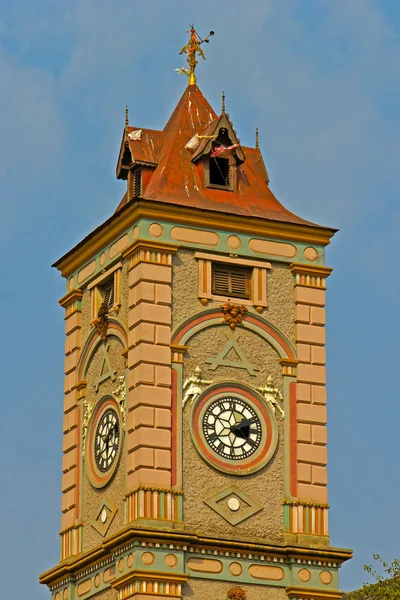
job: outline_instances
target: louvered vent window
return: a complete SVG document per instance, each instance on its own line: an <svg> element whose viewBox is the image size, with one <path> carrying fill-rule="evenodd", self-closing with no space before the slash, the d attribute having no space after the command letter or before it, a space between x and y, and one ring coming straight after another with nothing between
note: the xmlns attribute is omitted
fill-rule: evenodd
<svg viewBox="0 0 400 600"><path fill-rule="evenodd" d="M241 298L246 299L250 299L252 269L237 267L229 267L218 264L213 264L212 271L212 293L216 295Z"/></svg>
<svg viewBox="0 0 400 600"><path fill-rule="evenodd" d="M108 282L108 283L104 285L102 289L103 301L106 305L108 309L112 309L114 305L114 280L112 280Z"/></svg>
<svg viewBox="0 0 400 600"><path fill-rule="evenodd" d="M142 174L141 167L137 167L134 171L133 176L134 180L133 181L133 193L134 197L139 197L141 196L142 188Z"/></svg>

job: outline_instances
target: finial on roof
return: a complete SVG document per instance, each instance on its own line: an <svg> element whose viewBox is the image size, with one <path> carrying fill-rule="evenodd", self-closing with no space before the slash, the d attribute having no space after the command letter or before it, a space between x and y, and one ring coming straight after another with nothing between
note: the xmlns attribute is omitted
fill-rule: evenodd
<svg viewBox="0 0 400 600"><path fill-rule="evenodd" d="M128 126L129 124L129 110L128 105L126 105L125 110L125 126Z"/></svg>
<svg viewBox="0 0 400 600"><path fill-rule="evenodd" d="M259 131L257 127L256 129L256 134L255 132L256 142L256 148L259 148Z"/></svg>
<svg viewBox="0 0 400 600"><path fill-rule="evenodd" d="M222 95L222 113L225 113L225 94L223 90Z"/></svg>
<svg viewBox="0 0 400 600"><path fill-rule="evenodd" d="M182 48L180 54L187 54L187 61L189 65L189 70L184 68L175 70L179 73L185 73L189 77L189 81L188 85L196 85L195 69L198 62L196 59L197 52L205 61L205 57L203 51L200 46L205 42L208 43L210 37L214 35L214 31L210 31L209 35L203 39L198 35L193 24L190 27L190 38L188 44Z"/></svg>

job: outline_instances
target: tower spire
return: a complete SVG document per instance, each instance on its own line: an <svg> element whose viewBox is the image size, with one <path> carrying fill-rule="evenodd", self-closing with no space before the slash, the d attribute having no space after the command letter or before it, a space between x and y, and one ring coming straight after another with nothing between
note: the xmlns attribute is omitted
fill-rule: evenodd
<svg viewBox="0 0 400 600"><path fill-rule="evenodd" d="M256 148L259 148L259 131L257 126L255 134L255 138Z"/></svg>
<svg viewBox="0 0 400 600"><path fill-rule="evenodd" d="M128 105L126 105L125 110L125 126L127 127L129 124L129 110Z"/></svg>
<svg viewBox="0 0 400 600"><path fill-rule="evenodd" d="M222 113L225 113L225 94L223 90L222 95Z"/></svg>
<svg viewBox="0 0 400 600"><path fill-rule="evenodd" d="M183 72L187 74L189 78L188 86L195 85L197 82L195 74L195 69L198 62L195 55L199 54L205 61L205 57L203 51L200 46L205 42L208 43L210 37L214 35L214 31L210 31L209 35L203 39L198 35L193 25L190 26L190 36L188 44L183 47L180 54L187 54L187 61L189 65L189 70L183 69L177 71L179 72Z"/></svg>

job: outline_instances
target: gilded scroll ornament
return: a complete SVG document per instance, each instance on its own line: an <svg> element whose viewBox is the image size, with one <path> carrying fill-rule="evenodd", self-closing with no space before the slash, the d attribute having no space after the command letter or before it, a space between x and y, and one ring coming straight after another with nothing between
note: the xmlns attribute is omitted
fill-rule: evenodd
<svg viewBox="0 0 400 600"><path fill-rule="evenodd" d="M233 330L235 329L236 325L241 324L244 316L247 311L246 307L242 305L238 305L229 303L224 303L221 307L224 313L224 317L223 321L229 324L229 327Z"/></svg>
<svg viewBox="0 0 400 600"><path fill-rule="evenodd" d="M229 600L246 600L246 592L241 588L237 586L236 586L229 589L227 595Z"/></svg>
<svg viewBox="0 0 400 600"><path fill-rule="evenodd" d="M190 399L190 405L199 397L203 390L202 388L212 383L213 382L202 379L201 372L201 367L197 366L192 376L186 379L183 385L183 389L185 393L183 399L182 405L185 406L186 402Z"/></svg>
<svg viewBox="0 0 400 600"><path fill-rule="evenodd" d="M116 389L112 392L117 399L119 404L122 418L123 426L125 430L126 420L126 382L124 376L119 376L117 382L118 380L118 385Z"/></svg>
<svg viewBox="0 0 400 600"><path fill-rule="evenodd" d="M285 417L285 413L283 409L278 402L283 402L283 395L278 389L273 386L273 378L270 374L267 378L266 385L261 387L257 388L262 394L269 405L270 405L276 415L277 410L280 414L282 419L286 418Z"/></svg>

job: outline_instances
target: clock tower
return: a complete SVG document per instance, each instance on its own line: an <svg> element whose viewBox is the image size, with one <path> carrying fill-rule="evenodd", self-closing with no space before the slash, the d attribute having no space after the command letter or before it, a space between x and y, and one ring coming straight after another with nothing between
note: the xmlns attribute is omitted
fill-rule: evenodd
<svg viewBox="0 0 400 600"><path fill-rule="evenodd" d="M61 562L41 576L55 600L152 600L189 598L195 600L338 600L338 569L352 552L330 546L328 527L325 366L325 291L331 269L325 266L324 252L335 230L308 222L288 211L273 195L256 136L256 147L242 146L224 105L217 115L197 86L195 69L202 42L192 27L190 42L182 50L188 56L188 85L163 131L125 124L117 166L117 177L126 182L126 191L114 214L54 264L66 280L66 293L59 302L65 311L65 364L62 481Z"/></svg>

